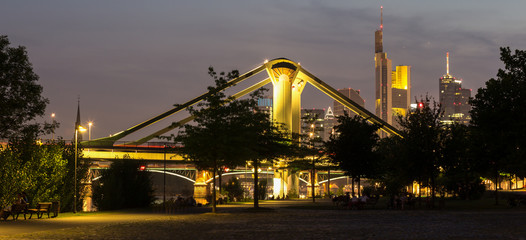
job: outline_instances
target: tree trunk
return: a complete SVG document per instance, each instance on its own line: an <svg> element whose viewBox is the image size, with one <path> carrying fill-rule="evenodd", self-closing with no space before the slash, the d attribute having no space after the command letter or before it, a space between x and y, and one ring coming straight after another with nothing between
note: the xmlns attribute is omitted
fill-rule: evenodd
<svg viewBox="0 0 526 240"><path fill-rule="evenodd" d="M331 198L330 187L330 166L328 169L328 179L327 184L328 182L327 187L327 194L329 198Z"/></svg>
<svg viewBox="0 0 526 240"><path fill-rule="evenodd" d="M315 161L313 156L312 167L311 182L312 198L313 204L315 201Z"/></svg>
<svg viewBox="0 0 526 240"><path fill-rule="evenodd" d="M435 192L436 188L435 177L433 176L432 175L431 180L431 208L434 208L435 206Z"/></svg>
<svg viewBox="0 0 526 240"><path fill-rule="evenodd" d="M218 177L219 187L218 185L219 192L221 195L222 181L222 174L223 172L221 168L218 170Z"/></svg>
<svg viewBox="0 0 526 240"><path fill-rule="evenodd" d="M499 179L499 175L498 171L496 171L495 180L495 205L499 205L499 197L498 193Z"/></svg>
<svg viewBox="0 0 526 240"><path fill-rule="evenodd" d="M361 195L360 187L361 183L361 180L359 176L357 181L358 185L358 197L362 196Z"/></svg>
<svg viewBox="0 0 526 240"><path fill-rule="evenodd" d="M254 192L253 190L254 198L254 208L258 208L259 193L258 178L258 160L254 160L253 162L254 166Z"/></svg>
<svg viewBox="0 0 526 240"><path fill-rule="evenodd" d="M213 176L212 193L212 212L215 213L216 213L216 182L215 177L217 168L215 166L213 169Z"/></svg>
<svg viewBox="0 0 526 240"><path fill-rule="evenodd" d="M351 176L352 191L352 196L355 196L354 179L355 179L354 176Z"/></svg>
<svg viewBox="0 0 526 240"><path fill-rule="evenodd" d="M423 182L419 181L419 195L418 200L419 198L418 202L419 200L419 206L421 209L422 201L422 183Z"/></svg>

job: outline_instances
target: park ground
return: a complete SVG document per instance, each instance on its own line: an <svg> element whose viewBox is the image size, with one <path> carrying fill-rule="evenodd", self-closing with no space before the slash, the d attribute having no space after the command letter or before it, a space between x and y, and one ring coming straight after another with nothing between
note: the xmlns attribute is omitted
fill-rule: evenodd
<svg viewBox="0 0 526 240"><path fill-rule="evenodd" d="M443 210L387 210L383 207L363 210L347 210L335 208L329 200L322 200L312 203L308 200L289 200L287 201L265 201L261 203L261 209L257 211L251 208L251 204L228 204L219 206L216 214L210 213L211 209L206 207L186 209L172 214L157 213L151 210L142 210L72 214L68 213L62 214L57 218L27 219L0 221L0 239L526 239L526 208L516 208L500 207L483 209L479 207L456 209L454 205Z"/></svg>

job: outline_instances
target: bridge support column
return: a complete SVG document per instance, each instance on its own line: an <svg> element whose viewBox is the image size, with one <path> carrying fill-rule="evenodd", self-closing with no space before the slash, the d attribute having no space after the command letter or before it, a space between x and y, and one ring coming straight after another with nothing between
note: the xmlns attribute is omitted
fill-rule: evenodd
<svg viewBox="0 0 526 240"><path fill-rule="evenodd" d="M274 182L274 190L273 194L275 199L279 197L281 199L285 197L287 193L287 187L286 180L288 176L287 170L283 169L279 169L274 172L274 178L278 180Z"/></svg>
<svg viewBox="0 0 526 240"><path fill-rule="evenodd" d="M316 171L314 174L314 194L315 196L320 195L320 192L318 180L318 174ZM312 172L309 172L309 182L307 185L307 197L312 197Z"/></svg>
<svg viewBox="0 0 526 240"><path fill-rule="evenodd" d="M208 175L209 175L208 171L202 171L196 170L196 181L194 185L194 199L195 199L197 203L206 204L207 204L206 195L207 197L208 191L206 180Z"/></svg>
<svg viewBox="0 0 526 240"><path fill-rule="evenodd" d="M299 197L299 172L295 172L289 171L289 175L287 181L287 189L288 189L287 193L288 197L293 198Z"/></svg>

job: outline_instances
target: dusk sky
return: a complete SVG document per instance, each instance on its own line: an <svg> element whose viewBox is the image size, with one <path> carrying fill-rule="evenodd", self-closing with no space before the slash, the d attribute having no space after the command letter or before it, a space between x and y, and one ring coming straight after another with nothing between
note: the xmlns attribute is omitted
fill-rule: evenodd
<svg viewBox="0 0 526 240"><path fill-rule="evenodd" d="M219 71L238 69L242 74L260 65L266 59L284 57L300 63L304 68L335 88L349 87L360 90L368 110L374 112L374 33L380 22L380 5L384 10L384 50L394 65L411 65L412 97L428 94L438 99L439 78L446 72L446 52L450 52L450 74L463 80L463 87L473 89L472 95L503 66L499 58L499 46L508 46L513 49L526 49L526 2L522 0L493 1L489 0L451 1L247 1L238 0L218 1L63 1L54 0L37 1L3 1L0 10L0 35L7 35L13 46L22 45L26 47L35 72L40 76L39 82L44 88L43 96L50 100L45 120L54 112L61 125L56 134L69 140L73 135L78 95L80 99L82 123L93 121L92 138L104 137L132 126L170 109L173 104L185 102L203 93L214 82L207 76L207 68L212 65ZM309 85L302 95L302 107L307 108L326 108L332 105L332 100ZM184 115L178 115L125 140L133 140L164 127ZM265 77L261 76L249 82L254 83Z"/></svg>

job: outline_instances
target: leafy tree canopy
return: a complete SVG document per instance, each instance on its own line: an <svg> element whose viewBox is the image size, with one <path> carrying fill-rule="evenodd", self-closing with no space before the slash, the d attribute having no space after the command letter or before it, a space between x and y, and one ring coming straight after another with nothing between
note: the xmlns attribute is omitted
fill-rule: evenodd
<svg viewBox="0 0 526 240"><path fill-rule="evenodd" d="M501 59L505 65L505 69L498 69L497 78L488 80L485 87L478 89L476 96L472 101L471 121L474 131L474 140L479 144L478 153L478 157L488 163L493 171L507 171L507 172L526 176L526 164L525 160L526 142L524 139L526 133L526 51L516 49L514 53L508 48L501 48Z"/></svg>
<svg viewBox="0 0 526 240"><path fill-rule="evenodd" d="M45 112L45 108L49 100L41 96L43 88L37 82L39 78L33 71L32 65L29 60L26 49L24 46L11 47L7 36L0 36L0 107L0 138L10 138L23 136L33 138L40 134L47 133L53 129L52 125L46 124L42 125L32 122L37 117L42 116Z"/></svg>
<svg viewBox="0 0 526 240"><path fill-rule="evenodd" d="M350 176L354 178L365 177L371 177L378 168L378 158L375 151L374 151L377 146L379 139L377 132L379 128L377 125L369 124L366 119L359 116L350 117L346 114L343 116L338 117L338 124L335 128L336 134L332 136L326 146L334 163L338 164L340 168L346 172Z"/></svg>

